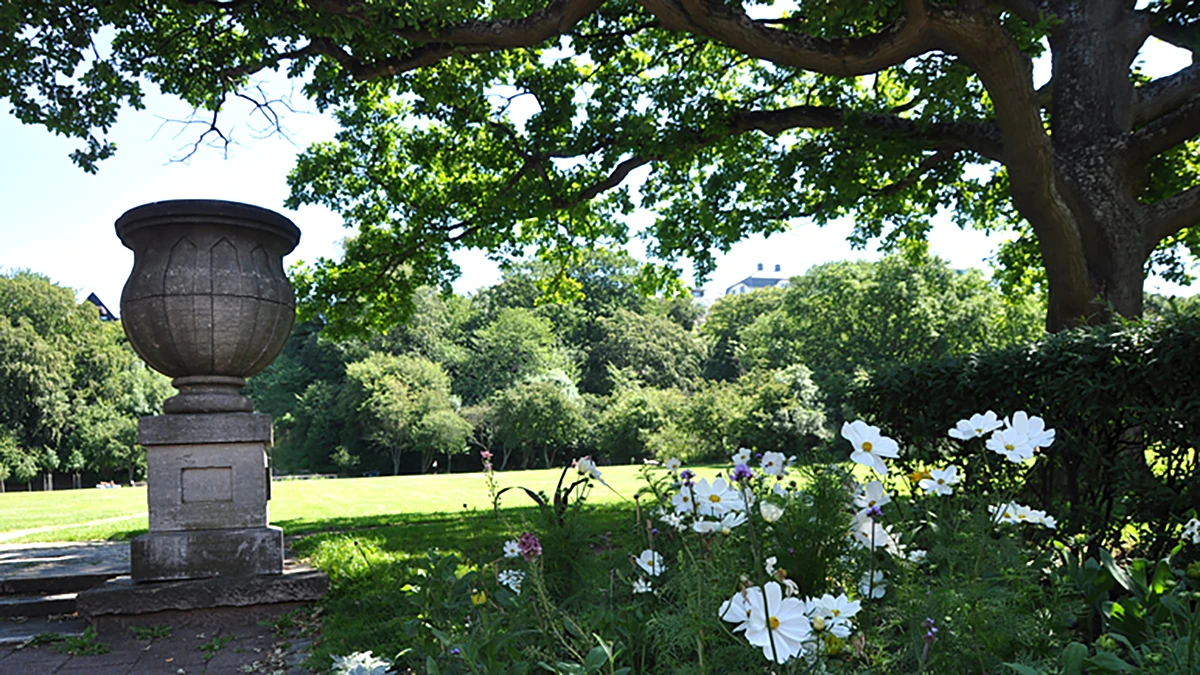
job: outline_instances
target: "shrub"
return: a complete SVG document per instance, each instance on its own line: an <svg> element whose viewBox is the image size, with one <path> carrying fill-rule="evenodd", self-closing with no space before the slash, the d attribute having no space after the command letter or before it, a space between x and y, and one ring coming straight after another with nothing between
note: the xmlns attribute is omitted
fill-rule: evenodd
<svg viewBox="0 0 1200 675"><path fill-rule="evenodd" d="M1169 542L1153 543L1153 534L1171 530L1190 506L1200 502L1200 477L1194 445L1200 425L1200 390L1194 385L1200 376L1200 318L1181 317L1168 321L1141 322L1080 329L1052 335L1037 343L981 352L969 356L886 368L856 384L849 396L849 406L891 431L917 462L950 459L963 463L973 478L969 488L986 494L1007 487L995 484L1002 474L988 473L979 456L967 456L945 436L962 410L1036 410L1055 421L1058 437L1034 468L1019 476L1028 499L1060 514L1067 533L1088 532L1104 543L1131 536L1144 549L1158 556Z"/></svg>

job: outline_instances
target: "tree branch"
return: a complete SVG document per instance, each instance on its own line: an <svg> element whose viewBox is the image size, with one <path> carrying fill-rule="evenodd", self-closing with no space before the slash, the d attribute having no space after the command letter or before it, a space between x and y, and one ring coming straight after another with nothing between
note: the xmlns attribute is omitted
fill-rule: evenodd
<svg viewBox="0 0 1200 675"><path fill-rule="evenodd" d="M903 62L910 58L938 48L932 21L921 0L905 0L905 13L880 32L865 37L836 39L815 37L798 32L777 29L748 17L740 5L735 7L713 0L638 0L646 10L656 16L666 29L695 33L714 39L750 56L781 65L837 76L855 76L871 73Z"/></svg>
<svg viewBox="0 0 1200 675"><path fill-rule="evenodd" d="M933 150L968 150L995 161L1004 162L1004 144L996 125L989 121L975 121L927 123L891 115L850 111L838 108L815 106L796 106L791 108L763 111L744 111L735 114L730 127L735 134L755 129L774 136L795 128L825 129L841 128L853 123L891 137L906 138L920 143L923 147Z"/></svg>
<svg viewBox="0 0 1200 675"><path fill-rule="evenodd" d="M1200 183L1173 196L1154 204L1145 206L1143 213L1149 224L1144 228L1145 236L1144 244L1147 255L1164 239L1185 228L1200 225Z"/></svg>
<svg viewBox="0 0 1200 675"><path fill-rule="evenodd" d="M1145 163L1155 156L1200 134L1200 95L1192 97L1170 112L1154 120L1132 133L1129 140L1130 160L1134 165Z"/></svg>
<svg viewBox="0 0 1200 675"><path fill-rule="evenodd" d="M316 37L306 46L297 50L282 52L264 60L235 67L225 72L233 77L251 74L282 61L318 54L332 58L356 80L363 81L385 76L392 76L431 65L455 53L478 53L532 46L566 33L601 6L605 0L552 0L549 4L525 17L488 20L471 20L438 29L406 28L392 31L394 36L415 44L410 51L374 61L353 55L328 37ZM367 21L359 12L358 3L341 0L313 0L309 4L313 9ZM236 7L229 2L220 7Z"/></svg>
<svg viewBox="0 0 1200 675"><path fill-rule="evenodd" d="M1154 80L1135 90L1134 115L1134 126L1140 126L1173 111L1193 97L1200 94L1200 63L1196 63L1171 75Z"/></svg>

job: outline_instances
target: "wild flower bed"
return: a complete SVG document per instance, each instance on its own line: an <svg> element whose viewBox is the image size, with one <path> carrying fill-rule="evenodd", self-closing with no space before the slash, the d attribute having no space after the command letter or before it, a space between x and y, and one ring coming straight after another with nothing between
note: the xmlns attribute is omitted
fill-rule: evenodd
<svg viewBox="0 0 1200 675"><path fill-rule="evenodd" d="M475 673L961 673L1200 672L1200 562L1196 562L1200 528L1195 511L1179 515L1177 527L1161 535L1175 542L1163 560L1118 559L1082 535L1062 541L1055 515L1017 502L1019 481L994 478L1022 475L1056 437L1041 418L1019 411L1003 419L991 411L959 421L948 436L966 444L992 479L981 485L1009 485L1005 493L977 489L959 465L906 466L898 443L861 420L843 425L852 463L870 468L870 479L860 485L850 467L831 464L799 465L779 452L740 450L727 470L710 482L673 460L644 468L645 489L633 497L632 530L624 537L595 537L582 527L589 491L606 488L600 469L586 456L565 469L553 496L517 488L537 505L540 519L511 523L513 536L488 559L470 560L455 554L431 554L427 568L403 588L420 610L404 620L405 649L386 658L360 653L335 661L335 672L378 672ZM483 456L499 518L513 488L498 490Z"/></svg>

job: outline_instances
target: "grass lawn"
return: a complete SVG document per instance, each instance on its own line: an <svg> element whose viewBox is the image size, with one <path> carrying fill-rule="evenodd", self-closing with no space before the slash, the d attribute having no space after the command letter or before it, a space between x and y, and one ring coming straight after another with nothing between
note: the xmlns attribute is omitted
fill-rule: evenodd
<svg viewBox="0 0 1200 675"><path fill-rule="evenodd" d="M441 520L448 515L490 510L491 506L483 473L285 481L272 483L271 522L290 534L418 522L430 518ZM0 536L7 532L47 527L55 529L7 539L5 543L39 541L68 541L124 539L146 531L146 488L124 488L107 490L91 489L0 494ZM602 466L603 477L614 490L597 486L589 501L597 505L632 504L632 496L642 487L637 466ZM500 487L522 486L538 491L552 492L562 470L505 471L496 474ZM502 505L509 508L533 505L525 493L516 489L503 495ZM700 469L701 475L715 475L720 468Z"/></svg>

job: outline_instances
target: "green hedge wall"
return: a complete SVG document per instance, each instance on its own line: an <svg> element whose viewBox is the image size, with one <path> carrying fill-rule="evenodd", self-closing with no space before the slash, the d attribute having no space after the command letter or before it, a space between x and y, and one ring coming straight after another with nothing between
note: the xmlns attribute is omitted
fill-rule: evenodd
<svg viewBox="0 0 1200 675"><path fill-rule="evenodd" d="M1151 552L1171 545L1169 536L1200 504L1200 481L1195 448L1200 440L1200 317L1180 317L1075 330L1052 335L1037 343L982 352L958 358L900 366L878 372L853 386L848 401L851 412L875 423L900 443L910 464L957 462L968 471L965 489L988 494L999 501L1011 493L1055 514L1066 532L1094 535L1096 543L1113 543L1123 535L1133 535L1139 549ZM1021 409L1043 417L1057 432L1056 440L1031 467L1010 465L977 440L966 444L947 437L947 431L960 419L991 409L1003 417Z"/></svg>

